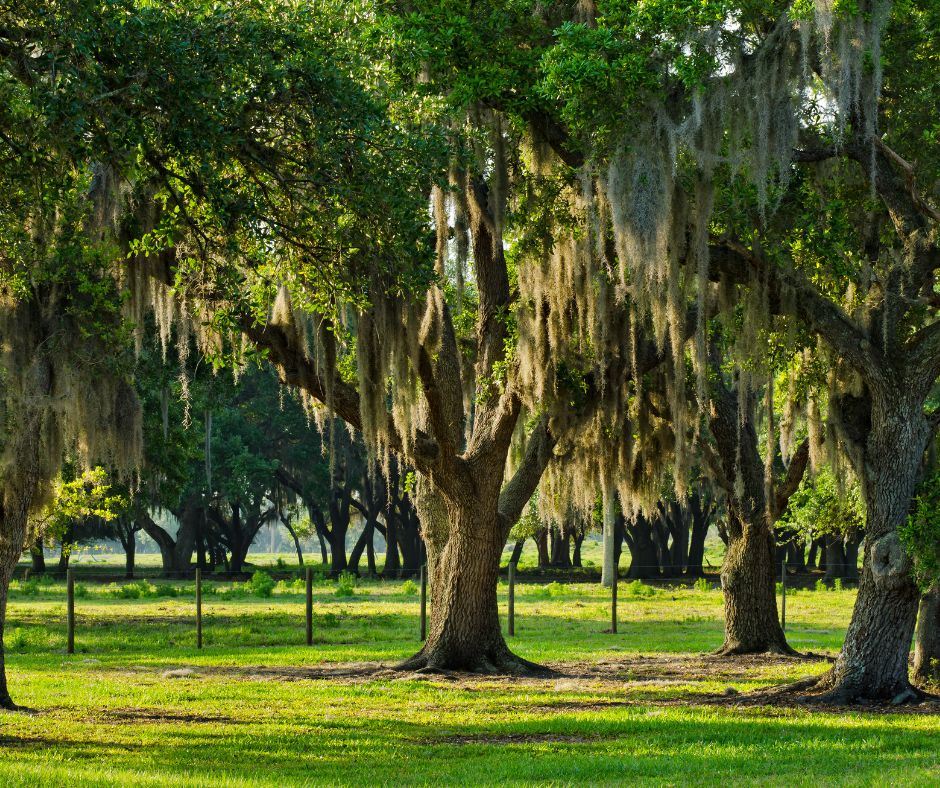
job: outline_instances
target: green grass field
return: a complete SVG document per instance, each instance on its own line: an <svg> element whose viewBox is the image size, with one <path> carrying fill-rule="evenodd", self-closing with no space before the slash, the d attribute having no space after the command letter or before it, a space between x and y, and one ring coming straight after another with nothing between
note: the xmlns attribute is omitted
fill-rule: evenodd
<svg viewBox="0 0 940 788"><path fill-rule="evenodd" d="M764 784L777 785L882 784L928 785L940 783L940 719L933 704L902 714L873 711L815 711L747 705L733 695L822 671L826 660L751 658L724 660L701 655L721 643L721 594L716 590L621 586L619 634L610 635L607 593L594 584L517 587L517 635L511 643L522 656L554 666L558 675L549 678L423 677L382 668L418 649L418 597L401 582L359 584L353 596L336 596L336 583L322 580L315 588L315 645L303 646L303 593L286 581L269 598L245 597L241 586L206 584L204 650L195 650L193 584L79 586L75 656L65 656L64 585L15 583L8 614L8 667L15 700L36 710L34 715L0 714L0 785L64 784L75 785L528 784ZM855 591L799 591L788 594L788 635L798 650L831 655L839 649Z"/></svg>

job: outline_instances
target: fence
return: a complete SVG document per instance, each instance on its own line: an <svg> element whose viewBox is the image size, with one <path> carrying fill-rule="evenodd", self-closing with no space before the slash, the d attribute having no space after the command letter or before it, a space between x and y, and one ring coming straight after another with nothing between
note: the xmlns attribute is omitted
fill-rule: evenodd
<svg viewBox="0 0 940 788"><path fill-rule="evenodd" d="M75 615L75 586L73 569L69 568L67 572L67 604L66 608L67 630L67 654L74 654L76 616ZM307 566L305 576L305 639L307 647L313 645L313 568ZM196 644L198 649L203 649L203 615L202 572L198 567L195 573L195 616ZM517 568L517 562L511 562L508 566L507 620L507 636L515 636L515 587ZM428 583L427 566L423 565L420 571L420 590L419 638L423 643L427 637ZM618 573L615 571L610 588L610 606L611 616L609 633L617 635L618 627L617 601L618 597ZM786 630L786 600L787 580L786 561L781 566L781 627Z"/></svg>

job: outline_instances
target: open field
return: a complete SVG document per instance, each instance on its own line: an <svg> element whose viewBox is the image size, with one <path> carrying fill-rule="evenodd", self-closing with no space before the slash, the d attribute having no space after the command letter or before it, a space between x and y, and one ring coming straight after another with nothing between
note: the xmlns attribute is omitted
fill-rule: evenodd
<svg viewBox="0 0 940 788"><path fill-rule="evenodd" d="M15 698L38 713L0 716L0 784L15 785L48 782L76 785L196 785L570 783L722 784L936 784L940 779L940 707L930 703L904 714L753 706L743 693L824 670L826 659L742 658L728 661L701 655L721 643L721 594L715 590L621 586L619 635L605 634L609 613L606 592L594 584L517 587L517 634L512 646L525 657L552 665L557 675L512 681L482 676L425 676L392 672L387 666L417 650L417 596L401 582L361 584L352 596L336 596L336 584L325 580L315 587L315 647L303 647L303 595L286 582L270 598L233 598L232 584L207 585L204 651L194 650L193 584L139 586L141 599L120 586L85 586L78 600L77 655L65 656L64 585L15 586L8 615L9 671ZM797 591L788 595L788 633L795 648L827 656L838 650L855 595L848 591Z"/></svg>

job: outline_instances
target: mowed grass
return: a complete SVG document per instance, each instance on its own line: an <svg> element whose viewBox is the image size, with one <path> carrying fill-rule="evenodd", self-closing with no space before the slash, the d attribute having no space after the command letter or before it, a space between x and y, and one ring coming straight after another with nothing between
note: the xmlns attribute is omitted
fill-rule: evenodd
<svg viewBox="0 0 940 788"><path fill-rule="evenodd" d="M35 716L0 714L0 784L94 785L515 784L755 784L940 784L940 718L935 714L829 713L712 703L730 687L742 692L823 671L827 662L763 659L729 662L693 656L716 648L721 642L721 592L621 585L619 633L610 634L608 593L595 584L517 586L515 651L528 658L555 666L558 676L517 681L484 677L423 677L380 669L418 649L418 598L400 582L361 583L352 597L335 596L336 584L325 580L315 585L315 645L304 647L303 594L285 583L271 598L231 598L231 584L206 584L204 650L195 650L193 584L174 583L176 597L121 598L121 586L89 586L77 603L77 655L65 656L65 586L58 584L14 589L8 613L8 668L15 700L37 710ZM800 591L787 594L788 634L797 649L830 655L838 651L854 598L854 591Z"/></svg>

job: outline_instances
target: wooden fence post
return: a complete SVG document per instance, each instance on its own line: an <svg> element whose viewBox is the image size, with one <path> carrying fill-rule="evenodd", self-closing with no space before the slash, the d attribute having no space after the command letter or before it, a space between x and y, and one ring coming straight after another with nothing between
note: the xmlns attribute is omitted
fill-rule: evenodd
<svg viewBox="0 0 940 788"><path fill-rule="evenodd" d="M74 654L75 609L74 600L74 576L72 567L67 569L67 654Z"/></svg>
<svg viewBox="0 0 940 788"><path fill-rule="evenodd" d="M307 646L312 646L313 642L313 602L312 598L313 578L312 567L306 567L306 642Z"/></svg>
<svg viewBox="0 0 940 788"><path fill-rule="evenodd" d="M617 605L618 583L618 571L616 565L612 574L611 593L611 600L612 604L611 611L611 634L617 634Z"/></svg>
<svg viewBox="0 0 940 788"><path fill-rule="evenodd" d="M197 567L195 576L196 586L196 618L197 640L197 649L202 649L203 645L202 618L202 573L201 569Z"/></svg>

